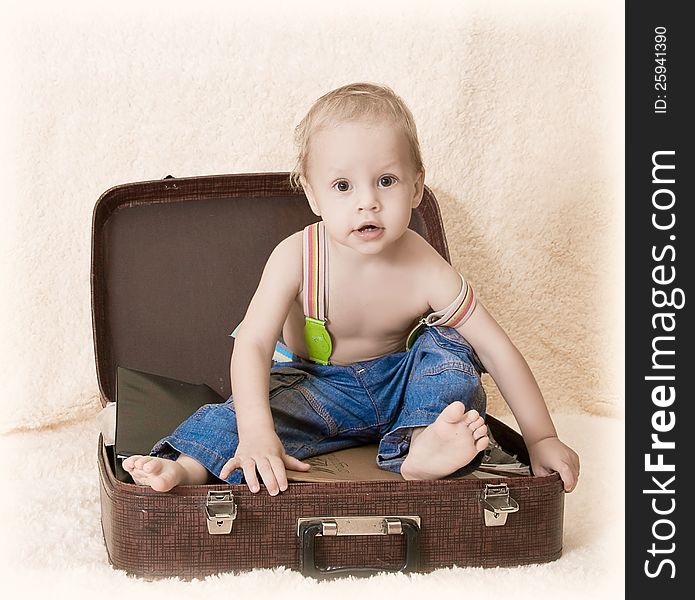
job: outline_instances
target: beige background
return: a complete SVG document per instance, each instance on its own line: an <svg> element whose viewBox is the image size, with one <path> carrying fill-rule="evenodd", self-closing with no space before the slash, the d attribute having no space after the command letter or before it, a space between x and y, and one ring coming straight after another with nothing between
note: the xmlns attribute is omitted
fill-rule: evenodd
<svg viewBox="0 0 695 600"><path fill-rule="evenodd" d="M413 2L206 2L42 2L24 0L18 9L0 3L0 275L1 425L0 450L3 513L0 567L3 592L21 592L23 598L89 598L206 599L217 596L240 598L422 598L501 597L515 600L621 598L624 586L623 409L623 3L592 0L480 0ZM419 126L429 185L440 200L453 259L528 359L544 391L562 438L581 454L582 472L578 489L566 496L563 557L552 563L505 569L451 568L424 575L382 575L368 579L318 583L281 568L191 581L140 581L110 567L102 539L96 462L98 397L93 360L89 297L89 250L92 207L101 192L115 184L163 177L289 169L293 162L292 129L315 98L333 87L360 79L390 84L410 104ZM513 425L502 400L492 394L491 409Z"/></svg>
<svg viewBox="0 0 695 600"><path fill-rule="evenodd" d="M4 159L0 220L2 275L2 370L4 374L2 430L32 428L93 416L99 407L92 348L89 290L90 230L92 208L99 195L114 184L162 177L289 169L293 163L292 130L314 99L331 88L356 80L378 81L392 87L409 103L418 124L429 185L440 201L453 260L527 358L552 410L620 417L622 409L623 203L623 58L622 3L576 0L568 2L471 0L466 2L232 3L201 2L56 4L29 2L2 19ZM492 391L490 412L504 414L507 405Z"/></svg>

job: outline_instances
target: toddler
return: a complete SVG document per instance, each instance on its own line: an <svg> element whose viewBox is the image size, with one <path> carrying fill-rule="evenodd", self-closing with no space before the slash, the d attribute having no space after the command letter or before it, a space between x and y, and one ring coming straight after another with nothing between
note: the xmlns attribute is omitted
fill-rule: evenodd
<svg viewBox="0 0 695 600"><path fill-rule="evenodd" d="M149 456L131 456L122 463L135 482L165 492L178 485L202 484L219 478L229 483L246 483L252 492L258 492L262 482L271 496L288 489L286 470L306 471L311 467L301 459L355 445L378 442L377 466L400 473L404 479L435 479L476 469L489 442L484 418L486 401L479 374L485 369L492 376L520 426L536 476L558 471L568 492L575 488L579 474L579 456L559 439L535 379L523 357L475 295L472 286L419 235L408 228L412 211L422 200L425 173L413 117L403 101L387 87L360 83L339 87L318 99L297 128L298 158L291 182L303 189L312 210L321 220L281 241L270 256L238 332L231 360L232 397L224 404L204 406L156 445ZM277 363L271 359L280 335L293 354L291 362Z"/></svg>

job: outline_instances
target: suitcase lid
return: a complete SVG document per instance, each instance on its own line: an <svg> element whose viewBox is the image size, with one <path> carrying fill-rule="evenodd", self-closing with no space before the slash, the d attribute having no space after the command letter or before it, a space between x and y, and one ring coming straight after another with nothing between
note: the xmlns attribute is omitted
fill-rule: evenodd
<svg viewBox="0 0 695 600"><path fill-rule="evenodd" d="M121 366L194 383L204 383L226 398L231 394L229 364L233 342L230 332L242 320L270 253L281 240L316 220L303 193L289 187L289 173L257 173L164 179L119 185L104 192L95 205L92 224L91 277L92 322L97 375L102 404L116 400L116 368ZM431 190L425 186L422 203L413 212L410 227L424 237L446 260L450 261L439 208Z"/></svg>

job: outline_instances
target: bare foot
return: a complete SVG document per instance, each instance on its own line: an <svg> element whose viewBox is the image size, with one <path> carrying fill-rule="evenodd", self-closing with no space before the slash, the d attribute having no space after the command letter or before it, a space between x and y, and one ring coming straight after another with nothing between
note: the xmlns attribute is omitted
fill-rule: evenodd
<svg viewBox="0 0 695 600"><path fill-rule="evenodd" d="M123 468L130 473L136 484L141 485L147 485L156 491L165 492L170 490L174 487L187 481L188 472L181 462L157 457L135 455L129 457L123 461Z"/></svg>
<svg viewBox="0 0 695 600"><path fill-rule="evenodd" d="M433 423L425 428L414 430L409 452L401 468L401 475L408 480L427 480L443 478L469 463L477 454L488 446L487 428L483 419L476 410L466 411L463 403L456 401L446 407Z"/></svg>

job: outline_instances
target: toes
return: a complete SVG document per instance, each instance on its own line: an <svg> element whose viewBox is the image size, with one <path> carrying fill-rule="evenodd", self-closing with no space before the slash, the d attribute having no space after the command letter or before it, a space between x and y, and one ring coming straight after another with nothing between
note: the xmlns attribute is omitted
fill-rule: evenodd
<svg viewBox="0 0 695 600"><path fill-rule="evenodd" d="M475 423L478 419L482 419L479 414L477 410L472 409L465 413L465 416L463 420L469 427Z"/></svg>
<svg viewBox="0 0 695 600"><path fill-rule="evenodd" d="M441 418L446 422L451 423L459 423L464 419L467 413L466 412L465 405L459 401L454 401L445 408L438 417Z"/></svg>
<svg viewBox="0 0 695 600"><path fill-rule="evenodd" d="M170 461L158 457L148 456L131 457L126 467L126 461L123 462L134 482L138 485L150 486L153 490L161 492L167 492L177 485L179 481L174 465L176 461Z"/></svg>
<svg viewBox="0 0 695 600"><path fill-rule="evenodd" d="M484 420L482 417L478 416L477 418L468 423L468 428L472 431L474 431L478 429L483 426L484 426Z"/></svg>
<svg viewBox="0 0 695 600"><path fill-rule="evenodd" d="M144 465L148 462L152 460L152 457L148 456L137 456L134 461L133 464L135 468L142 470Z"/></svg>
<svg viewBox="0 0 695 600"><path fill-rule="evenodd" d="M161 459L156 459L153 457L147 457L151 460L146 461L141 468L145 472L152 475L158 475L161 471Z"/></svg>
<svg viewBox="0 0 695 600"><path fill-rule="evenodd" d="M166 492L170 490L178 484L178 480L174 471L172 471L172 467L165 462L166 459L159 459L151 456L152 460L148 461L143 465L143 469L134 469L130 474L136 484L149 486L154 490L160 492ZM175 461L169 461L174 465Z"/></svg>
<svg viewBox="0 0 695 600"><path fill-rule="evenodd" d="M128 457L122 461L122 464L123 468L129 471L133 470L135 467L136 460L143 457L140 455L133 455L129 457Z"/></svg>
<svg viewBox="0 0 695 600"><path fill-rule="evenodd" d="M487 436L487 426L483 424L482 425L475 429L472 433L474 440L478 440L482 438Z"/></svg>
<svg viewBox="0 0 695 600"><path fill-rule="evenodd" d="M479 452L484 450L488 447L489 443L489 439L487 435L484 435L484 436L477 440L475 444L476 450Z"/></svg>

